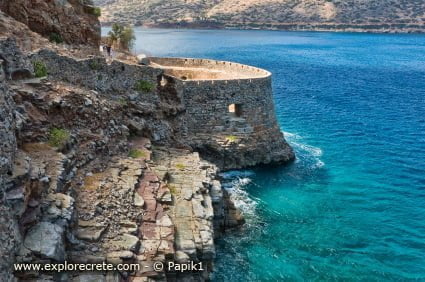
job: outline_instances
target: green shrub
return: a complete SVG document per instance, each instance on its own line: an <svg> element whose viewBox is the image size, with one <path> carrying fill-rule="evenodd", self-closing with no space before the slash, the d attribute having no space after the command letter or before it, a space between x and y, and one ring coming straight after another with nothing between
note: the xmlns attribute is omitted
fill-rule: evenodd
<svg viewBox="0 0 425 282"><path fill-rule="evenodd" d="M236 136L232 135L228 136L226 136L226 140L230 142L236 142L238 139Z"/></svg>
<svg viewBox="0 0 425 282"><path fill-rule="evenodd" d="M52 42L56 43L58 44L63 43L63 39L61 35L57 33L53 32L51 33L50 33L49 37L49 41Z"/></svg>
<svg viewBox="0 0 425 282"><path fill-rule="evenodd" d="M33 62L34 72L35 76L38 78L47 76L47 68L45 64L39 61L35 61L37 62Z"/></svg>
<svg viewBox="0 0 425 282"><path fill-rule="evenodd" d="M95 7L91 10L91 14L97 16L95 17L100 17L101 15L101 8L99 7Z"/></svg>
<svg viewBox="0 0 425 282"><path fill-rule="evenodd" d="M154 84L148 81L142 80L138 80L135 85L135 89L140 92L144 92L146 93L151 92L154 88L155 87Z"/></svg>
<svg viewBox="0 0 425 282"><path fill-rule="evenodd" d="M179 163L178 165L177 163L175 167L180 170L183 170L187 167L183 164Z"/></svg>
<svg viewBox="0 0 425 282"><path fill-rule="evenodd" d="M102 67L101 66L98 61L92 60L90 61L89 62L89 67L93 70L98 70Z"/></svg>
<svg viewBox="0 0 425 282"><path fill-rule="evenodd" d="M54 147L55 147L59 148L63 146L68 142L70 138L70 134L67 130L63 129L54 128L50 130L48 144Z"/></svg>
<svg viewBox="0 0 425 282"><path fill-rule="evenodd" d="M137 149L131 149L128 156L131 158L136 159L144 158L147 157L146 151L145 153L144 151Z"/></svg>

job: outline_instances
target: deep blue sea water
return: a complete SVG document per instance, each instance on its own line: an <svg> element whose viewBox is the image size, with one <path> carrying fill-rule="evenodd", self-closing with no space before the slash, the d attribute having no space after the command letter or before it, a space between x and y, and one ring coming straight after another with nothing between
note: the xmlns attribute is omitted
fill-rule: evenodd
<svg viewBox="0 0 425 282"><path fill-rule="evenodd" d="M159 56L202 57L234 61L264 68L272 72L276 110L280 125L297 154L298 160L290 166L229 173L225 175L238 205L246 212L247 224L239 231L230 232L219 242L214 281L425 281L425 35L400 35L259 31L138 30L136 51Z"/></svg>

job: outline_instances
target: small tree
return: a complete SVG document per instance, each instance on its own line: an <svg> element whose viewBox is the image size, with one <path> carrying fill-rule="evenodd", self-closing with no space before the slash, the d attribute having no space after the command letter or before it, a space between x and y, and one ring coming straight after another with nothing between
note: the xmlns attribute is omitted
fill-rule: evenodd
<svg viewBox="0 0 425 282"><path fill-rule="evenodd" d="M126 50L130 50L134 45L135 40L135 36L133 28L130 26L124 26L117 23L112 24L112 30L108 33L109 39L112 44L116 44L120 49Z"/></svg>
<svg viewBox="0 0 425 282"><path fill-rule="evenodd" d="M120 39L120 43L123 49L129 50L134 47L135 39L136 39L134 31L132 27L128 26L123 29L122 35Z"/></svg>
<svg viewBox="0 0 425 282"><path fill-rule="evenodd" d="M110 42L113 43L118 42L119 39L122 33L123 27L122 25L115 23L112 25L112 29L108 34Z"/></svg>

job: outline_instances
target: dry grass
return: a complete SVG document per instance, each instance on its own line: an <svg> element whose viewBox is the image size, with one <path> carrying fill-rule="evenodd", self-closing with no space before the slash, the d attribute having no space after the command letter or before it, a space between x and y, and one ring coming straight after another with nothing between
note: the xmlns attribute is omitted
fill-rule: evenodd
<svg viewBox="0 0 425 282"><path fill-rule="evenodd" d="M96 190L100 185L105 176L103 173L97 173L90 176L86 176L84 180L84 189L89 190Z"/></svg>
<svg viewBox="0 0 425 282"><path fill-rule="evenodd" d="M39 152L48 151L52 151L52 147L49 144L45 143L27 143L22 146L22 149L27 152Z"/></svg>
<svg viewBox="0 0 425 282"><path fill-rule="evenodd" d="M146 158L148 155L148 153L139 149L131 149L128 155L130 158L137 159Z"/></svg>
<svg viewBox="0 0 425 282"><path fill-rule="evenodd" d="M177 191L177 188L173 185L172 184L168 184L167 186L170 191L170 192L172 195L176 195Z"/></svg>

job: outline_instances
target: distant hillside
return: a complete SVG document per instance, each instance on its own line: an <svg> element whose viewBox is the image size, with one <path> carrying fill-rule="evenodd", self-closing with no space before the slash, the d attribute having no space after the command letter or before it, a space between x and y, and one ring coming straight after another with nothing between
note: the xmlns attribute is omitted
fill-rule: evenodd
<svg viewBox="0 0 425 282"><path fill-rule="evenodd" d="M402 32L425 32L425 0L419 0L172 0L94 0L95 4L101 6L103 14L101 20L105 25L114 22L128 23L153 27L180 27L248 28L300 30L306 29L311 30L328 30Z"/></svg>

